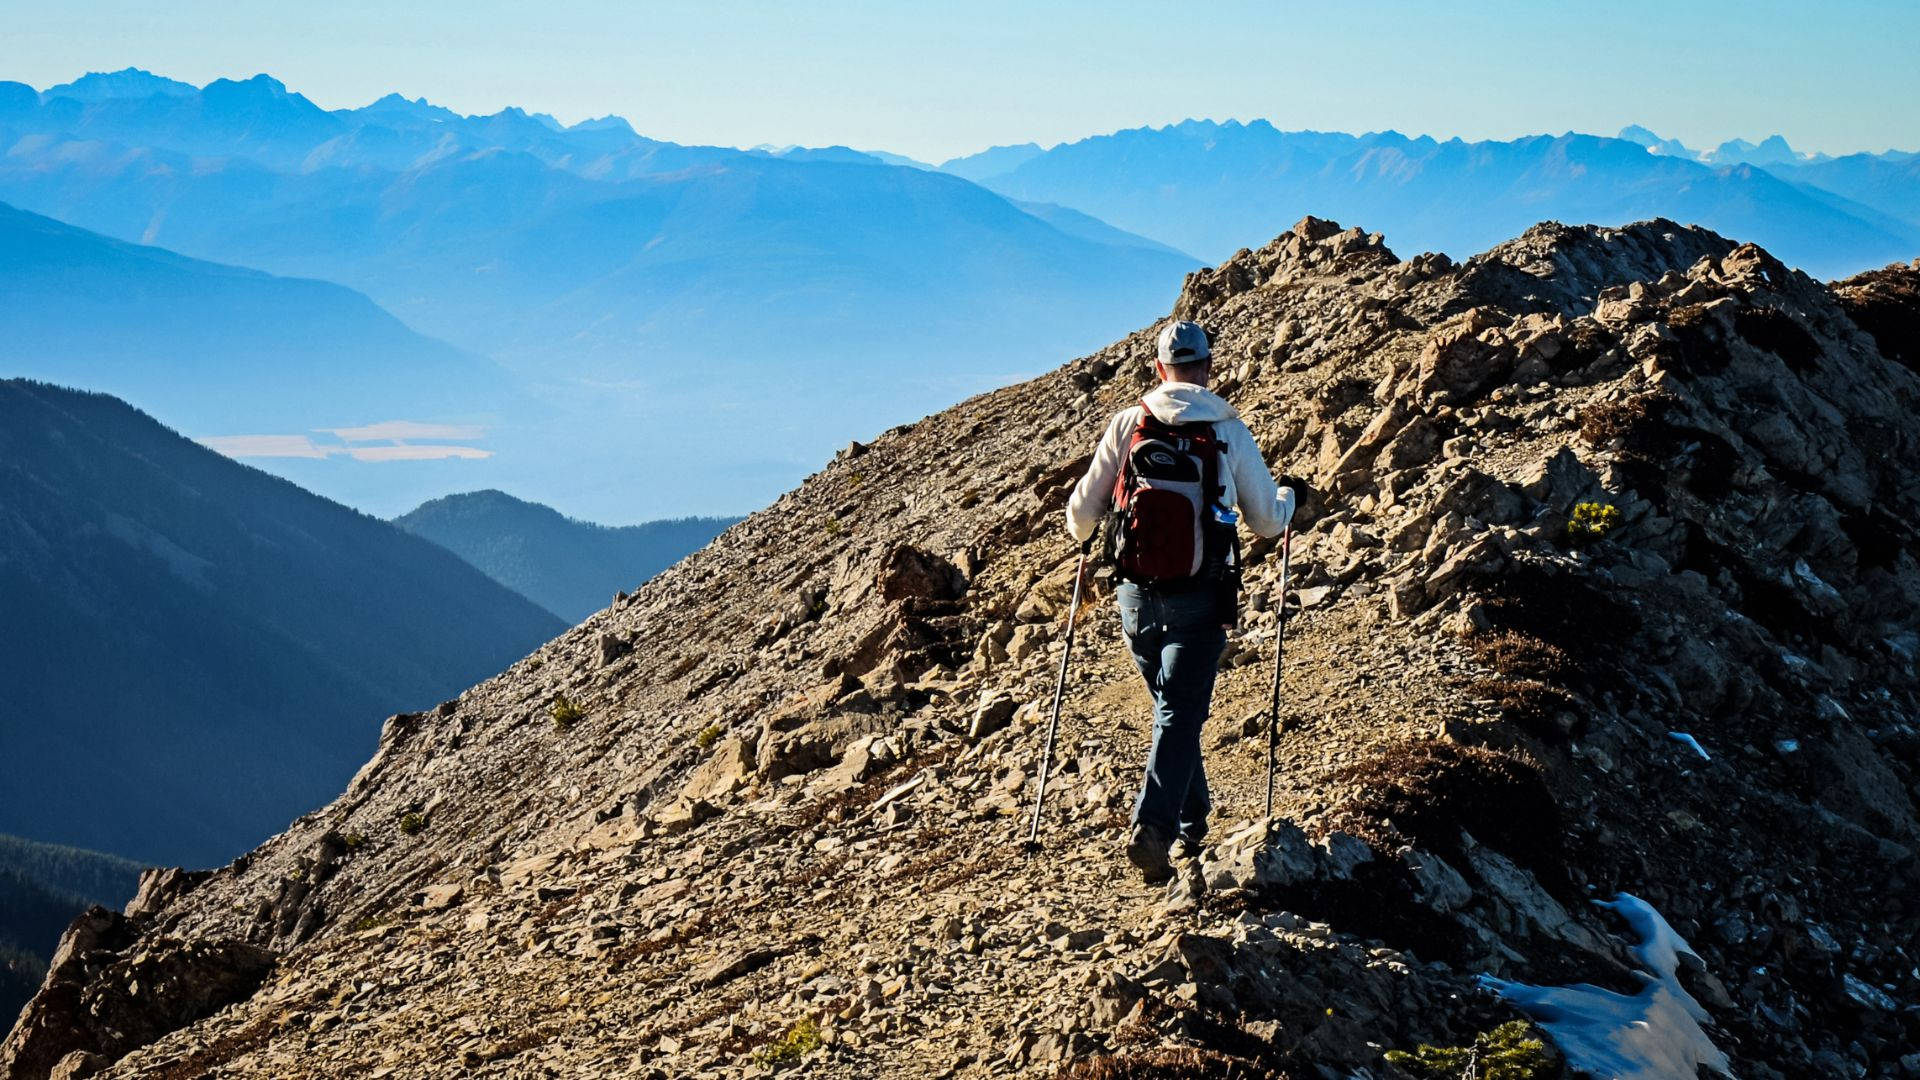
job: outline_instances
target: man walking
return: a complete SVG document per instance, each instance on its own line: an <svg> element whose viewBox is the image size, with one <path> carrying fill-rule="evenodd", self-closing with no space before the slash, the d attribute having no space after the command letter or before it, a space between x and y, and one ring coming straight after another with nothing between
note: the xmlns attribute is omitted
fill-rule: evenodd
<svg viewBox="0 0 1920 1080"><path fill-rule="evenodd" d="M1151 884L1172 876L1171 858L1196 856L1211 808L1199 742L1227 632L1237 615L1238 554L1233 507L1261 538L1283 532L1294 511L1294 493L1275 483L1247 426L1228 402L1209 390L1211 353L1207 333L1196 323L1178 320L1161 330L1154 369L1163 383L1109 422L1086 473L1073 490L1067 510L1070 532L1082 542L1092 537L1107 513L1116 512L1113 555L1121 582L1116 592L1124 633L1155 704L1153 733L1126 855Z"/></svg>

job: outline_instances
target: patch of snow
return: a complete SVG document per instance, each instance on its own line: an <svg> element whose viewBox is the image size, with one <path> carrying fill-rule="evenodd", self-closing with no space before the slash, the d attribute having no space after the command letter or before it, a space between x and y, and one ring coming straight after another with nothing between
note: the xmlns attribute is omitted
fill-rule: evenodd
<svg viewBox="0 0 1920 1080"><path fill-rule="evenodd" d="M1694 736L1688 733L1669 731L1668 737L1687 746L1697 753L1702 760L1712 761L1711 757Z"/></svg>
<svg viewBox="0 0 1920 1080"><path fill-rule="evenodd" d="M1731 1078L1730 1062L1700 1027L1710 1016L1678 981L1679 955L1699 956L1649 903L1623 892L1612 901L1594 901L1621 916L1641 941L1629 951L1645 970L1637 973L1645 983L1638 994L1628 995L1583 983L1562 987L1542 987L1481 975L1481 984L1512 1003L1551 1036L1571 1068L1605 1080L1662 1080L1695 1076L1700 1066Z"/></svg>

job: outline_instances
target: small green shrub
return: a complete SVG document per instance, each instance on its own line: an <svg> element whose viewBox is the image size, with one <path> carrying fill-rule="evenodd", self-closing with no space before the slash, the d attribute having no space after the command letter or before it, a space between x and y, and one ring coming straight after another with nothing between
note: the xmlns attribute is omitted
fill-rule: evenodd
<svg viewBox="0 0 1920 1080"><path fill-rule="evenodd" d="M356 851L363 847L366 841L364 835L356 830L345 834L342 839L347 851Z"/></svg>
<svg viewBox="0 0 1920 1080"><path fill-rule="evenodd" d="M1530 1038L1531 1024L1522 1020L1514 1020L1476 1036L1472 1045L1461 1047L1440 1047L1422 1045L1412 1052L1393 1050L1384 1054L1388 1061L1426 1080L1543 1080L1560 1075L1557 1064L1542 1039Z"/></svg>
<svg viewBox="0 0 1920 1080"><path fill-rule="evenodd" d="M1622 516L1618 508L1608 504L1593 502L1583 502L1575 505L1567 526L1569 536L1577 542L1601 539L1621 523Z"/></svg>
<svg viewBox="0 0 1920 1080"><path fill-rule="evenodd" d="M817 1021L809 1016L796 1021L782 1036L760 1048L754 1055L755 1061L763 1066L776 1067L796 1063L823 1044Z"/></svg>
<svg viewBox="0 0 1920 1080"><path fill-rule="evenodd" d="M716 743L722 734L722 730L717 724L710 724L697 734L694 741L699 748L708 749Z"/></svg>
<svg viewBox="0 0 1920 1080"><path fill-rule="evenodd" d="M544 665L544 659L538 656L531 658L528 662L528 667L530 671L539 671Z"/></svg>
<svg viewBox="0 0 1920 1080"><path fill-rule="evenodd" d="M399 820L398 827L403 834L410 836L418 834L427 827L428 821L422 814L414 811L407 811Z"/></svg>
<svg viewBox="0 0 1920 1080"><path fill-rule="evenodd" d="M834 516L829 516L824 523L824 529L828 536L837 536L843 531L844 527L838 518Z"/></svg>
<svg viewBox="0 0 1920 1080"><path fill-rule="evenodd" d="M563 693L556 693L550 703L548 712L556 727L564 730L570 727L586 715L584 710Z"/></svg>

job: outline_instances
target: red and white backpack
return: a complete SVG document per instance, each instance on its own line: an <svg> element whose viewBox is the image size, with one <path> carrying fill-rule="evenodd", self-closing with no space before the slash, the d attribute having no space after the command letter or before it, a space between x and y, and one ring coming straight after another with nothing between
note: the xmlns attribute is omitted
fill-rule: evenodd
<svg viewBox="0 0 1920 1080"><path fill-rule="evenodd" d="M1219 549L1232 545L1232 525L1216 526L1216 507L1224 513L1224 489L1219 476L1227 446L1209 422L1171 424L1158 420L1143 403L1143 415L1130 437L1113 493L1115 521L1110 533L1110 559L1123 579L1140 582L1164 582L1201 577L1210 567L1233 561L1231 553Z"/></svg>

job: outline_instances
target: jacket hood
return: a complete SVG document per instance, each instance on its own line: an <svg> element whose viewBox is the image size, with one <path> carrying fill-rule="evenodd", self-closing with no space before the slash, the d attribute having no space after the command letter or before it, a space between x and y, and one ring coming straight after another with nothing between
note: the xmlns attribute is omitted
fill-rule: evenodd
<svg viewBox="0 0 1920 1080"><path fill-rule="evenodd" d="M1156 419L1166 423L1211 422L1238 418L1238 412L1226 401L1206 388L1193 384L1167 381L1143 396L1143 403Z"/></svg>

